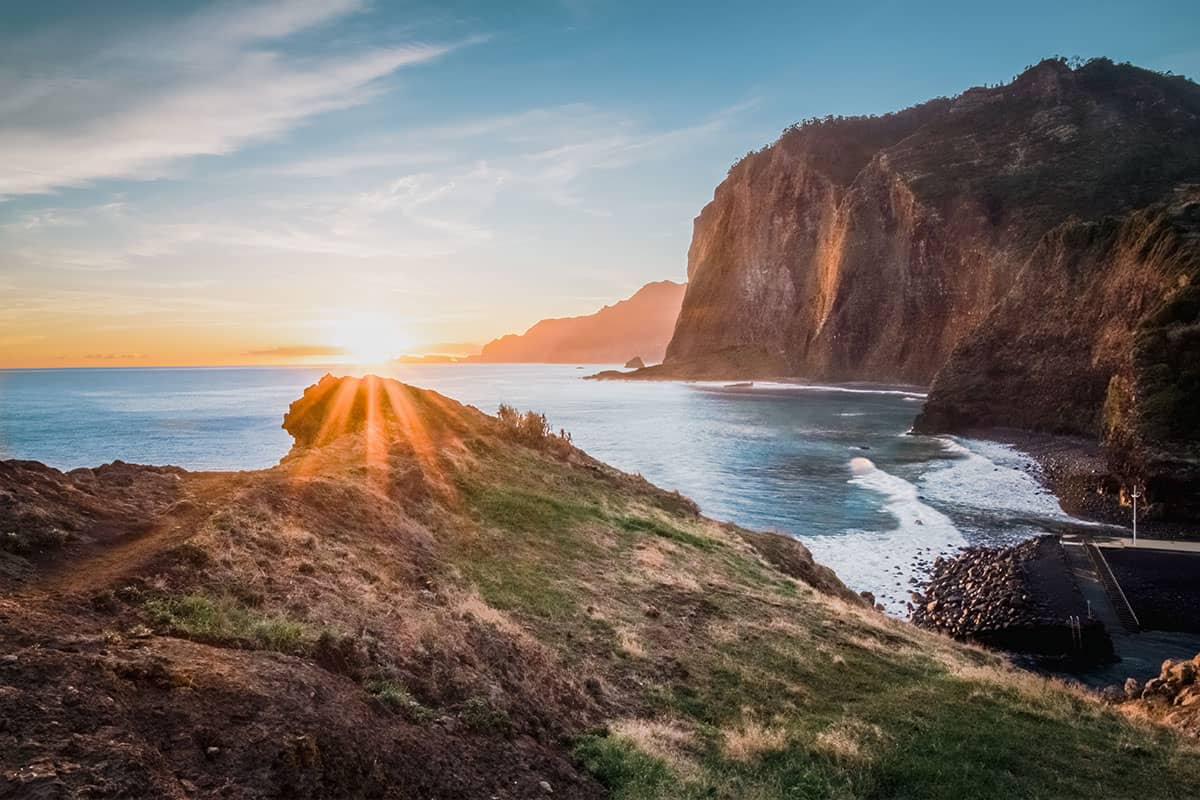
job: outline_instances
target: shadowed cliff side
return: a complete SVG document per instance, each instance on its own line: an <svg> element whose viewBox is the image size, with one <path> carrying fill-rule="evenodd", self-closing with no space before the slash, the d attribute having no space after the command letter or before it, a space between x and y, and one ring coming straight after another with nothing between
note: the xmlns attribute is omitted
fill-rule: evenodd
<svg viewBox="0 0 1200 800"><path fill-rule="evenodd" d="M1181 190L1172 200L1125 216L1066 223L1045 234L1004 300L971 335L961 342L935 380L927 402L914 427L918 431L959 431L1003 427L1082 436L1102 441L1110 465L1122 485L1143 485L1148 495L1144 508L1152 517L1200 517L1200 308L1200 188Z"/></svg>

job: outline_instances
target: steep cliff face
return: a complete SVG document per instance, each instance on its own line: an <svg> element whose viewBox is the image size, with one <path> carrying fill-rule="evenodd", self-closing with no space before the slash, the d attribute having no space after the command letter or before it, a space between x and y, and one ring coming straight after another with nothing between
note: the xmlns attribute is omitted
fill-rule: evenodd
<svg viewBox="0 0 1200 800"><path fill-rule="evenodd" d="M485 346L477 360L488 362L594 363L623 363L635 356L648 361L661 361L671 336L683 297L686 285L668 281L660 281L645 285L630 297L587 316L541 320L522 335L511 334L492 341Z"/></svg>
<svg viewBox="0 0 1200 800"><path fill-rule="evenodd" d="M973 428L1008 427L1101 438L1115 475L1126 485L1142 484L1160 515L1190 517L1200 513L1196 489L1200 484L1200 188L1181 189L1171 200L1118 217L1064 223L1043 236L1006 296L978 327L960 343L936 377L927 402L914 427L920 431L968 430Z"/></svg>
<svg viewBox="0 0 1200 800"><path fill-rule="evenodd" d="M1098 60L1073 70L1060 61L1045 61L1004 87L972 89L954 100L936 100L887 117L828 120L792 128L773 145L737 163L698 218L689 257L689 286L661 374L724 377L785 374L827 379L929 383L955 347L1003 299L1044 234L1071 218L1093 219L1142 207L1164 197L1179 183L1200 178L1200 87L1186 80Z"/></svg>

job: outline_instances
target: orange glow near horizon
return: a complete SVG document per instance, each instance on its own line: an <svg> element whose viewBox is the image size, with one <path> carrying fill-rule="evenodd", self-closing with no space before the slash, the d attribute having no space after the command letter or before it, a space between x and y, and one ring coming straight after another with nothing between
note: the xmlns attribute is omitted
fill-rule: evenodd
<svg viewBox="0 0 1200 800"><path fill-rule="evenodd" d="M329 323L328 345L341 351L344 356L335 360L358 365L373 365L382 364L399 355L406 353L413 343L410 335L406 333L398 320L379 314L365 313L351 316Z"/></svg>

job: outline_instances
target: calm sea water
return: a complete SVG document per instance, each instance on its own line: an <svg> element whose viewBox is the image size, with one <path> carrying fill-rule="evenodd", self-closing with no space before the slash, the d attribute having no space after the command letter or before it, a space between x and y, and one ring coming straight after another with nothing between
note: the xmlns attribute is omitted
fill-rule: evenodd
<svg viewBox="0 0 1200 800"><path fill-rule="evenodd" d="M390 374L493 413L500 402L544 412L554 427L570 430L576 444L602 460L694 498L707 515L797 536L856 589L871 591L894 612L902 612L914 579L924 574L920 563L965 545L1007 543L1072 522L1027 472L1028 459L1007 447L987 442L907 435L923 396L908 390L757 384L751 389L733 389L720 384L582 381L585 370L556 365L420 365L399 367ZM327 370L309 368L0 370L0 458L35 459L65 470L120 459L136 463L175 464L191 469L256 469L274 465L290 448L290 437L279 427L286 407Z"/></svg>

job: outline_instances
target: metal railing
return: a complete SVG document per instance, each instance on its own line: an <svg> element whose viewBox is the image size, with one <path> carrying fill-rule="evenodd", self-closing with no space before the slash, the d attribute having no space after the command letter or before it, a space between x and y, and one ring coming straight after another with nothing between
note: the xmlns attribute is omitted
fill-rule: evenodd
<svg viewBox="0 0 1200 800"><path fill-rule="evenodd" d="M1116 615L1126 629L1132 632L1137 632L1141 630L1140 622L1102 552L1093 542L1086 542L1085 548L1103 587L1112 602Z"/></svg>

